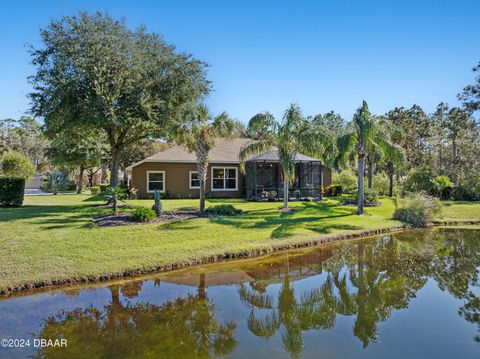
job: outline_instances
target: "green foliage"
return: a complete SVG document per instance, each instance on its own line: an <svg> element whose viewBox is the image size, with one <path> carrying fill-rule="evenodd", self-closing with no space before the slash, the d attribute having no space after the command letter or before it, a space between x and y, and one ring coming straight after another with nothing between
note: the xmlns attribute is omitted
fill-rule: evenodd
<svg viewBox="0 0 480 359"><path fill-rule="evenodd" d="M378 173L374 175L374 190L381 196L385 196L389 194L389 180L388 176L384 173ZM397 191L396 187L394 182L394 186L393 193L395 194Z"/></svg>
<svg viewBox="0 0 480 359"><path fill-rule="evenodd" d="M453 182L446 176L436 176L432 181L434 187L433 189L436 196L438 196L443 199L447 199L450 198L453 186L454 186Z"/></svg>
<svg viewBox="0 0 480 359"><path fill-rule="evenodd" d="M233 205L229 204L219 204L221 205L216 205L206 208L206 212L224 216L232 216L237 215L242 213L242 210L240 209L235 208Z"/></svg>
<svg viewBox="0 0 480 359"><path fill-rule="evenodd" d="M23 204L24 196L25 182L25 178L19 177L0 177L0 206L20 206Z"/></svg>
<svg viewBox="0 0 480 359"><path fill-rule="evenodd" d="M206 77L206 64L193 58L190 54L177 52L174 46L165 42L158 34L150 33L142 26L134 30L128 28L125 19L116 20L106 14L98 12L93 14L82 12L72 16L65 16L58 20L53 20L50 25L40 30L42 46L31 50L36 73L30 78L34 91L31 95L33 114L43 117L47 134L57 134L81 124L102 132L110 146L112 175L110 181L113 187L117 187L119 158L121 152L126 146L146 138L164 135L170 120L174 118L185 103L202 97L209 92L210 84Z"/></svg>
<svg viewBox="0 0 480 359"><path fill-rule="evenodd" d="M106 192L107 192L110 187L110 185L108 184L103 183L105 184L101 184L99 185L100 193L102 194Z"/></svg>
<svg viewBox="0 0 480 359"><path fill-rule="evenodd" d="M91 186L90 192L91 190L91 195L96 195L100 194L100 187L96 186L92 187Z"/></svg>
<svg viewBox="0 0 480 359"><path fill-rule="evenodd" d="M354 193L357 188L357 179L356 175L354 171L350 169L346 169L339 172L332 172L332 183L335 185L341 186L343 193Z"/></svg>
<svg viewBox="0 0 480 359"><path fill-rule="evenodd" d="M341 185L335 184L327 187L326 188L324 192L325 192L325 195L330 196L338 196L342 194L343 192L343 186Z"/></svg>
<svg viewBox="0 0 480 359"><path fill-rule="evenodd" d="M127 196L124 188L119 187L110 187L103 192L100 193L107 199L107 203L111 205L112 209L115 214L118 213L118 206L119 202L123 201Z"/></svg>
<svg viewBox="0 0 480 359"><path fill-rule="evenodd" d="M273 191L268 192L268 201L272 202L276 201L277 196L277 192L275 190L271 190Z"/></svg>
<svg viewBox="0 0 480 359"><path fill-rule="evenodd" d="M424 227L434 219L434 217L440 213L442 209L442 205L438 199L430 196L424 192L417 193L413 193L406 196L402 199L398 200L396 209L394 213L394 219L396 219L409 224L415 227Z"/></svg>
<svg viewBox="0 0 480 359"><path fill-rule="evenodd" d="M27 157L21 153L14 151L5 153L1 159L3 175L9 177L21 177L27 179L31 178L35 174L35 169L28 157Z"/></svg>
<svg viewBox="0 0 480 359"><path fill-rule="evenodd" d="M374 191L367 189L365 189L364 194L364 206L369 207L375 207L380 205L380 202L378 198L378 194ZM358 204L359 200L359 196L358 191L351 196L346 198L344 202L346 204Z"/></svg>
<svg viewBox="0 0 480 359"><path fill-rule="evenodd" d="M136 222L149 222L156 218L157 217L156 212L152 209L147 207L141 206L134 208L129 218L131 221Z"/></svg>
<svg viewBox="0 0 480 359"><path fill-rule="evenodd" d="M480 201L480 174L475 173L468 176L465 180L461 182L460 186L454 188L452 195L455 200L479 201Z"/></svg>
<svg viewBox="0 0 480 359"><path fill-rule="evenodd" d="M424 191L430 194L434 192L434 185L432 180L435 178L435 174L431 167L424 166L426 167L421 167L412 169L408 172L407 177L403 185L403 189L408 192L417 192Z"/></svg>
<svg viewBox="0 0 480 359"><path fill-rule="evenodd" d="M62 173L60 172L53 172L49 174L47 178L47 182L44 184L43 189L46 192L50 192L54 194L55 195L60 191L64 191L67 189L68 183L67 177Z"/></svg>

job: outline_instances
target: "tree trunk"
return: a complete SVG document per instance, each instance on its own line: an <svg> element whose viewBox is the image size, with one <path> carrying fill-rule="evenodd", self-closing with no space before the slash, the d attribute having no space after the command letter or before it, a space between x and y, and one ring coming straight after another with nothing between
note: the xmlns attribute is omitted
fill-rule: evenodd
<svg viewBox="0 0 480 359"><path fill-rule="evenodd" d="M364 155L360 155L358 159L358 209L357 214L359 215L363 215L364 201L364 177L365 157Z"/></svg>
<svg viewBox="0 0 480 359"><path fill-rule="evenodd" d="M373 184L374 180L373 175L373 161L370 159L368 159L368 171L367 169L368 175L368 188L369 190L373 190Z"/></svg>
<svg viewBox="0 0 480 359"><path fill-rule="evenodd" d="M323 190L324 184L323 171L323 167L321 164L320 169L320 187L319 200L322 201L323 201Z"/></svg>
<svg viewBox="0 0 480 359"><path fill-rule="evenodd" d="M205 190L207 178L208 166L208 151L206 146L205 141L199 138L197 144L196 152L197 164L197 168L198 176L200 180L200 191L199 195L200 199L199 208L200 206L200 212L204 212L205 208Z"/></svg>
<svg viewBox="0 0 480 359"><path fill-rule="evenodd" d="M389 167L388 176L389 174L389 197L393 197L393 183L394 169L393 165L390 164Z"/></svg>
<svg viewBox="0 0 480 359"><path fill-rule="evenodd" d="M119 159L120 150L116 147L112 149L111 154L111 159L110 172L111 170L110 177L110 187L115 188L118 186L118 179Z"/></svg>
<svg viewBox="0 0 480 359"><path fill-rule="evenodd" d="M76 193L78 194L82 194L83 184L84 166L82 165L81 165L79 170L79 174L77 186L77 190Z"/></svg>
<svg viewBox="0 0 480 359"><path fill-rule="evenodd" d="M289 186L289 184L287 176L284 175L284 208L288 208Z"/></svg>

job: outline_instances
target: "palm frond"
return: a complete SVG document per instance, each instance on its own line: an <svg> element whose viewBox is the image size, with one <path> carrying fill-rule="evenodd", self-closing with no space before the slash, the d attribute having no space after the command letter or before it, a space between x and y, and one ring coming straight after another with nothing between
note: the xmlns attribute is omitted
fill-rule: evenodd
<svg viewBox="0 0 480 359"><path fill-rule="evenodd" d="M270 150L275 146L275 142L273 138L269 135L264 135L256 141L248 144L241 149L239 153L240 169L244 174L245 170L245 163L247 159L253 156L266 152Z"/></svg>

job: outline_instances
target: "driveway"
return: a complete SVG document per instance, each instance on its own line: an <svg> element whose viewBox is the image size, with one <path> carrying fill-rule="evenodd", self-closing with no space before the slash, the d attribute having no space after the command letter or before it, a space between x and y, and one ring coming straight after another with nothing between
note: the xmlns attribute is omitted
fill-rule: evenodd
<svg viewBox="0 0 480 359"><path fill-rule="evenodd" d="M40 189L25 189L24 194L27 195L52 195L52 193L47 193L43 191Z"/></svg>

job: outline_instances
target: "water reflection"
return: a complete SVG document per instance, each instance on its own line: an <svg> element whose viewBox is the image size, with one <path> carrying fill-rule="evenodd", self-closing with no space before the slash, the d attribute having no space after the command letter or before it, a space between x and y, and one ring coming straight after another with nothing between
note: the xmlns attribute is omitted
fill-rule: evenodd
<svg viewBox="0 0 480 359"><path fill-rule="evenodd" d="M265 343L277 340L290 357L297 358L316 351L315 343L306 344L306 334L319 336L335 329L339 320L352 317L350 333L361 344L358 350L382 346L380 324L389 320L396 311L405 311L429 281L454 300L461 300L461 305L455 304L464 326L477 325L477 334L466 339L471 343L480 342L480 289L479 280L480 258L479 231L455 230L435 230L400 234L362 241L339 244L313 250L292 252L252 261L229 263L158 276L144 281L131 281L109 287L109 301L104 305L93 304L80 306L72 310L58 310L45 318L35 336L42 338L68 338L68 349L47 348L34 354L40 358L61 358L96 357L135 358L139 357L190 358L206 358L224 356L254 356L254 347L245 350L246 345L257 337ZM467 353L480 353L480 345L474 343ZM427 326L429 317L425 313L417 319ZM82 290L69 292L69 296L81 296ZM439 308L444 311L450 308L449 304ZM165 288L171 289L168 299ZM436 339L426 338L433 345ZM452 341L449 346L461 345ZM435 304L436 297L428 297ZM401 333L409 341L408 333Z"/></svg>

